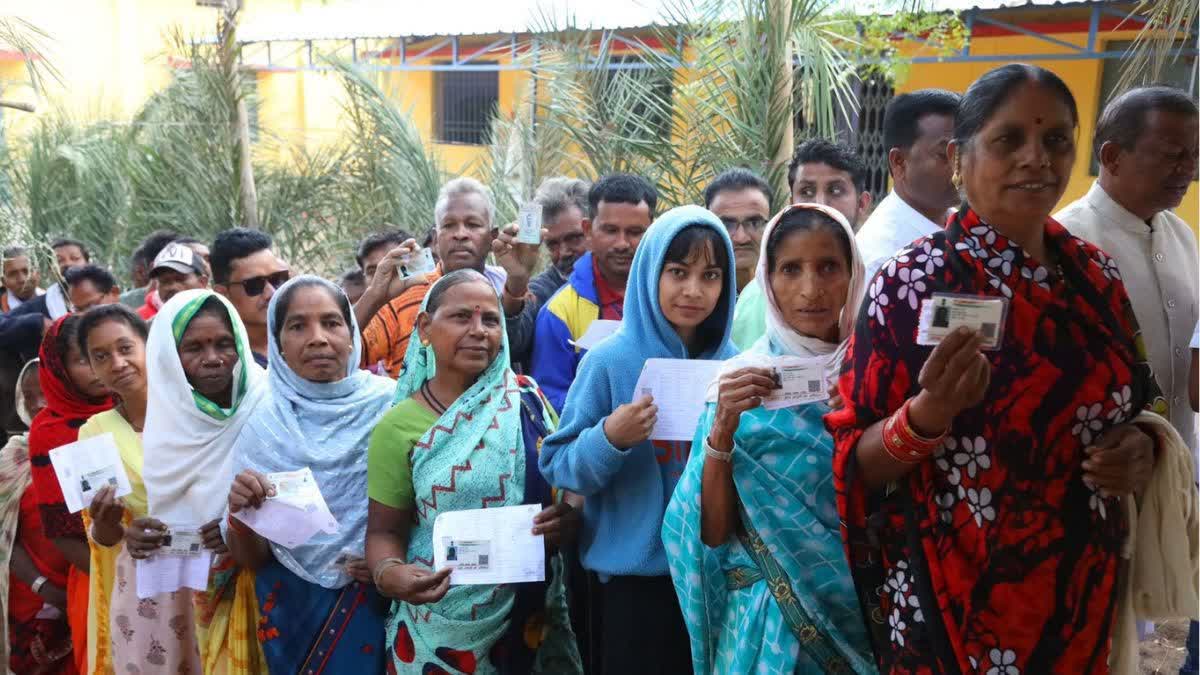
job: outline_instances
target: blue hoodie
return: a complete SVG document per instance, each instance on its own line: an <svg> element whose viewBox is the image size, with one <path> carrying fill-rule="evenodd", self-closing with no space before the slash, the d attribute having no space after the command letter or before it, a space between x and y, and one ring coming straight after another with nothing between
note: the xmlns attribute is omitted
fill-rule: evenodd
<svg viewBox="0 0 1200 675"><path fill-rule="evenodd" d="M633 400L634 388L646 358L688 358L687 348L659 309L658 286L666 252L673 238L688 225L703 225L718 232L726 248L725 288L714 312L722 317L722 334L716 346L695 358L724 361L738 352L729 339L736 294L736 276L731 242L724 226L710 211L697 206L681 206L661 215L646 232L635 253L625 294L622 324L618 331L586 353L566 397L559 430L544 441L539 458L539 468L550 484L586 497L580 545L583 566L606 578L618 575L665 576L669 572L660 533L664 511L688 458L691 443L645 441L623 451L611 445L603 429L606 418L618 407Z"/></svg>

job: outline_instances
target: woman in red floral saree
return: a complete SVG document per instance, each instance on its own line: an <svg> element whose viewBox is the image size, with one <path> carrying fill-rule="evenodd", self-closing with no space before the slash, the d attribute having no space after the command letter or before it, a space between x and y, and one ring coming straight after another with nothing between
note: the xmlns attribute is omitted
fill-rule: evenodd
<svg viewBox="0 0 1200 675"><path fill-rule="evenodd" d="M950 154L967 201L942 232L912 244L889 262L871 282L839 386L846 405L825 418L836 440L835 480L850 565L873 638L878 665L883 673L985 673L989 675L1107 672L1121 548L1127 529L1116 499L1143 487L1153 466L1154 441L1131 422L1139 412L1161 400L1141 349L1137 326L1115 263L1100 250L1070 235L1048 216L1063 193L1073 165L1078 114L1069 90L1053 73L1032 66L1008 65L985 74L963 95ZM914 344L922 303L936 292L1007 298L1008 309L998 350L980 351L984 336L971 332L951 336L934 349Z"/></svg>

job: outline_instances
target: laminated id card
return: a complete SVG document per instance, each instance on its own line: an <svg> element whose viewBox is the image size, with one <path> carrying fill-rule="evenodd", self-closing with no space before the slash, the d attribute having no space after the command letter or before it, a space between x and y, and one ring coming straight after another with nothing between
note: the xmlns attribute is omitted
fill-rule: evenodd
<svg viewBox="0 0 1200 675"><path fill-rule="evenodd" d="M436 266L431 249L427 248L422 248L408 256L401 258L401 274L405 277L432 272Z"/></svg>
<svg viewBox="0 0 1200 675"><path fill-rule="evenodd" d="M935 293L922 304L916 344L928 346L938 344L961 326L979 331L986 338L981 349L989 351L998 349L1002 342L1008 305L1008 299L1001 297Z"/></svg>
<svg viewBox="0 0 1200 675"><path fill-rule="evenodd" d="M204 551L203 538L198 529L188 526L171 526L162 540L161 548L157 553L180 556L187 556L198 555Z"/></svg>
<svg viewBox="0 0 1200 675"><path fill-rule="evenodd" d="M541 243L542 235L542 208L537 202L531 202L522 206L518 215L518 233L515 241L520 243L536 245Z"/></svg>
<svg viewBox="0 0 1200 675"><path fill-rule="evenodd" d="M446 566L459 570L488 570L490 562L491 540L460 540L443 537L442 542Z"/></svg>
<svg viewBox="0 0 1200 675"><path fill-rule="evenodd" d="M762 401L762 406L768 410L774 410L828 399L827 385L824 373L824 358L780 357L773 362L772 373L778 388Z"/></svg>

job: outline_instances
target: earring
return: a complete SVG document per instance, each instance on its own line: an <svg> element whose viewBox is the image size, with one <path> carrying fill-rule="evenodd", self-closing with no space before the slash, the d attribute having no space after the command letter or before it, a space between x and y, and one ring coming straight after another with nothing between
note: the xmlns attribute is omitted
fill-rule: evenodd
<svg viewBox="0 0 1200 675"><path fill-rule="evenodd" d="M952 175L951 180L952 184L957 190L961 190L962 186L962 181L960 172L960 168L956 166Z"/></svg>

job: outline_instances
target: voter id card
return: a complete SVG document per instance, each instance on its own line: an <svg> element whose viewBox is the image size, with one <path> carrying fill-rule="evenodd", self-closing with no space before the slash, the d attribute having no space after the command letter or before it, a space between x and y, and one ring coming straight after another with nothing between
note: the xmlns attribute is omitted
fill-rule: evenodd
<svg viewBox="0 0 1200 675"><path fill-rule="evenodd" d="M445 553L446 565L455 569L468 570L489 570L491 541L487 540L459 540L448 538L443 538L442 543Z"/></svg>
<svg viewBox="0 0 1200 675"><path fill-rule="evenodd" d="M926 346L938 344L961 326L979 331L984 337L983 350L996 350L1001 345L1009 300L1002 297L935 293L922 304L917 337L917 344Z"/></svg>
<svg viewBox="0 0 1200 675"><path fill-rule="evenodd" d="M272 473L267 475L267 479L274 491L274 495L267 496L270 499L290 498L301 499L313 493L318 491L314 477L308 468L294 471Z"/></svg>
<svg viewBox="0 0 1200 675"><path fill-rule="evenodd" d="M434 271L436 265L431 248L422 248L409 255L401 258L401 274L405 277L428 273Z"/></svg>
<svg viewBox="0 0 1200 675"><path fill-rule="evenodd" d="M762 406L768 410L775 410L828 399L824 359L815 358L782 357L776 360L772 366L772 375L776 382L777 388L763 400Z"/></svg>
<svg viewBox="0 0 1200 675"><path fill-rule="evenodd" d="M177 527L169 527L167 534L163 537L161 547L157 553L170 555L183 556L199 555L204 549L202 536L197 528L188 526L179 526Z"/></svg>
<svg viewBox="0 0 1200 675"><path fill-rule="evenodd" d="M542 208L537 202L531 202L522 206L518 214L518 230L516 241L520 243L536 245L541 243L542 237Z"/></svg>
<svg viewBox="0 0 1200 675"><path fill-rule="evenodd" d="M106 486L116 488L118 484L116 467L109 465L101 468L83 473L80 477L80 488L83 504L90 504L96 493Z"/></svg>

